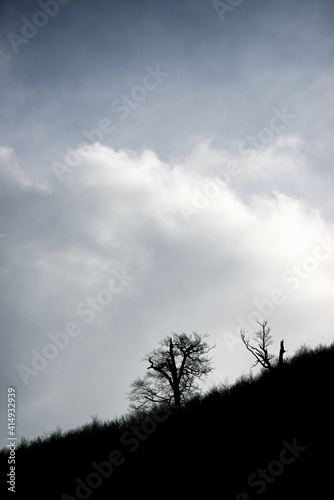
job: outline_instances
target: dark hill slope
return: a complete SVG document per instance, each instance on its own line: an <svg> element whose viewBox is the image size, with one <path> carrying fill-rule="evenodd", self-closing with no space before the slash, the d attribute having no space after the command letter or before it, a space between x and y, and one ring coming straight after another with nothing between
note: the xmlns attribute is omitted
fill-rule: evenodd
<svg viewBox="0 0 334 500"><path fill-rule="evenodd" d="M283 370L264 373L254 379L244 377L229 389L213 390L205 396L191 400L186 408L155 412L153 420L144 415L130 415L116 421L103 424L96 421L80 429L63 434L58 432L49 437L21 446L17 451L17 498L52 499L57 498L70 499L76 498L105 499L122 498L142 494L157 498L178 498L205 497L239 500L268 499L331 498L334 492L333 479L333 410L332 406L334 353L334 345L313 350L303 349L287 363ZM1 453L1 471L7 470L6 455Z"/></svg>

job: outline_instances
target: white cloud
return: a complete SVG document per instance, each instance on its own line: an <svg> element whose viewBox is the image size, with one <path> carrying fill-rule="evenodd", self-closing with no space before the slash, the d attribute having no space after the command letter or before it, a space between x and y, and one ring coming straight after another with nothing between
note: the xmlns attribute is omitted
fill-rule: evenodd
<svg viewBox="0 0 334 500"><path fill-rule="evenodd" d="M4 183L8 182L8 171L13 173L15 189L12 201L8 206L6 224L13 230L1 247L1 257L6 270L2 276L7 295L3 302L6 313L6 343L10 353L5 379L11 384L15 380L20 389L21 411L34 413L34 393L41 399L52 387L52 397L48 396L48 405L38 409L42 428L73 425L76 419L53 413L60 403L65 406L62 387L67 386L70 395L75 393L78 386L92 390L98 385L100 393L114 399L115 413L124 411L127 404L123 395L129 384L144 369L140 358L170 331L189 331L209 332L211 342L217 342L215 381L229 376L233 379L252 365L239 343L231 354L223 334L238 335L238 317L246 319L256 308L254 301L262 304L270 298L273 290L280 289L286 297L284 303L275 306L268 319L292 351L306 340L314 344L331 340L325 322L321 331L316 331L308 316L334 319L330 302L332 297L333 259L331 252L309 272L312 262L304 260L313 256L321 236L326 242L333 238L333 231L315 208L307 208L303 202L281 190L269 190L270 181L279 177L280 165L286 177L295 158L301 172L305 167L302 157L297 154L302 143L297 137L288 137L257 153L252 172L244 171L245 159L241 156L213 149L208 141L202 143L181 164L164 163L151 151L117 151L96 143L80 165L59 184L56 178L42 191L17 170L11 171L11 165L15 165L14 152L2 148L2 159L6 173ZM41 350L48 341L47 333L62 331L68 321L77 321L83 332L25 388L14 368L19 364L29 364L33 348ZM136 277L123 293L119 295L88 324L75 312L78 304L105 288L113 270L124 268L135 273ZM83 423L93 413L110 418L110 402L96 398L88 402L83 393L76 409L77 421ZM189 204L214 181L219 188L213 197L186 222L179 208L185 204ZM227 183L219 180L219 171L230 161L238 162L243 169ZM256 178L258 193L251 196L247 193L246 179ZM292 266L304 266L308 269L305 278L296 278ZM291 282L282 280L287 272ZM26 434L27 421L20 431Z"/></svg>

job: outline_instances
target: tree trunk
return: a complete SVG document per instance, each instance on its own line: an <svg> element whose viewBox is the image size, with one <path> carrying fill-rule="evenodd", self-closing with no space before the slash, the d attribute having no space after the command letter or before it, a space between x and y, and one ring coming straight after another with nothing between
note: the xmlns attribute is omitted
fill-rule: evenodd
<svg viewBox="0 0 334 500"><path fill-rule="evenodd" d="M270 362L270 360L268 356L268 352L267 349L265 349L264 354L264 358L265 366L268 370L272 370L272 366Z"/></svg>
<svg viewBox="0 0 334 500"><path fill-rule="evenodd" d="M177 384L173 389L174 393L174 397L175 405L180 406L181 404L181 399L179 387Z"/></svg>
<svg viewBox="0 0 334 500"><path fill-rule="evenodd" d="M285 352L284 345L284 340L282 340L280 344L280 350L279 355L278 368L282 368L284 363L283 358Z"/></svg>

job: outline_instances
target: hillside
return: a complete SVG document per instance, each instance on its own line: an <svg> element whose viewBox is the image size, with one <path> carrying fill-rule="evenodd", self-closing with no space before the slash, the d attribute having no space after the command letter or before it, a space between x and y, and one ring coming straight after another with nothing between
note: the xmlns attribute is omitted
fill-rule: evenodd
<svg viewBox="0 0 334 500"><path fill-rule="evenodd" d="M157 498L175 498L206 497L238 500L271 499L328 498L333 494L332 476L333 422L332 396L333 388L334 343L330 346L313 349L303 348L285 364L283 369L263 373L256 377L242 377L233 386L214 389L201 397L192 398L185 408L158 409L150 416L143 414L130 414L112 422L101 422L97 419L81 428L64 433L59 430L47 437L21 443L16 452L16 498L53 499L100 499L125 498L134 493ZM6 452L0 452L3 489L4 472L8 469Z"/></svg>

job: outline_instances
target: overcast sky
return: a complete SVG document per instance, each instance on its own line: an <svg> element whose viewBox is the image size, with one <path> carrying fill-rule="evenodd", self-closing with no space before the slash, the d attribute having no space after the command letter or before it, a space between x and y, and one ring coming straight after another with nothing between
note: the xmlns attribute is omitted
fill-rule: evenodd
<svg viewBox="0 0 334 500"><path fill-rule="evenodd" d="M6 443L7 387L16 387L18 404L17 434L32 438L59 426L65 430L85 424L94 414L105 420L127 412L129 384L147 369L141 358L171 332L209 334L209 342L217 344L213 353L214 369L205 387L249 373L253 360L240 341L240 328L252 336L259 321L267 320L275 340L272 350L276 354L282 338L290 355L303 343L313 346L333 342L334 299L333 104L334 3L330 0L249 0L214 3L210 0L60 0L47 2L2 0L0 10L1 99L0 140L1 211L0 228L1 290L1 446Z"/></svg>

